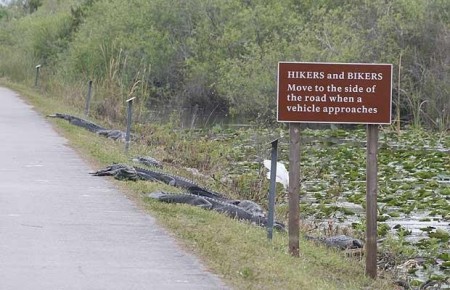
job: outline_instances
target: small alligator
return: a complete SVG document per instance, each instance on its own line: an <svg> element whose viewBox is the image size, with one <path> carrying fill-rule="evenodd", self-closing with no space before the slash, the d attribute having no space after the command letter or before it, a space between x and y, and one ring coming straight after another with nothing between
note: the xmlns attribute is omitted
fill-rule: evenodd
<svg viewBox="0 0 450 290"><path fill-rule="evenodd" d="M248 200L249 203L244 203L247 201L239 201L237 205L232 203L237 201L214 198L187 193L177 193L153 192L146 195L149 197L163 202L172 203L179 203L197 206L204 209L213 210L225 214L230 217L240 220L245 220L260 226L267 226L268 220L258 205ZM285 226L281 223L275 221L274 228L278 230L285 230ZM242 204L249 207L242 207L238 204ZM255 204L258 209L254 210L253 208Z"/></svg>
<svg viewBox="0 0 450 290"><path fill-rule="evenodd" d="M149 167L152 167L163 168L163 166L161 162L149 156L138 156L132 159L132 161L136 162L141 163Z"/></svg>
<svg viewBox="0 0 450 290"><path fill-rule="evenodd" d="M72 124L76 126L81 127L89 131L108 138L115 140L120 140L124 141L125 139L126 133L122 131L118 130L113 130L107 129L98 125L94 123L71 115L59 113L55 113L55 114L46 116L48 117L64 119L68 121Z"/></svg>
<svg viewBox="0 0 450 290"><path fill-rule="evenodd" d="M126 137L126 133L122 131L118 130L114 130L104 129L105 130L100 130L95 133L99 135L111 139L116 140L125 141Z"/></svg>
<svg viewBox="0 0 450 290"><path fill-rule="evenodd" d="M265 215L264 211L261 207L261 206L254 202L249 200L230 200L230 203L242 208L251 213L252 215L257 216L265 217Z"/></svg>
<svg viewBox="0 0 450 290"><path fill-rule="evenodd" d="M326 237L322 237L318 238L318 237L305 236L306 239L315 241L316 242L323 244L329 247L332 247L337 248L342 250L353 249L363 248L364 244L361 240L357 239L344 235L340 235L336 236Z"/></svg>
<svg viewBox="0 0 450 290"><path fill-rule="evenodd" d="M116 179L121 180L131 180L136 181L140 179L140 177L137 172L135 168L124 164L114 164L104 168L106 169L99 170L95 172L89 173L95 176L114 176Z"/></svg>

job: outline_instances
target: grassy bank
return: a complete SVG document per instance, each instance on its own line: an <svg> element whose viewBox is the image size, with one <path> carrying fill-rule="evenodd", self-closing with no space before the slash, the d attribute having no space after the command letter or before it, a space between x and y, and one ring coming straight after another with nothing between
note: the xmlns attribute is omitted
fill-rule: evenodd
<svg viewBox="0 0 450 290"><path fill-rule="evenodd" d="M276 233L273 242L267 242L265 231L261 228L236 221L215 213L188 206L164 204L148 200L144 193L162 189L174 191L175 189L159 183L143 182L115 182L142 207L156 217L158 221L172 232L186 248L198 255L211 270L221 276L232 288L239 289L393 289L392 281L380 279L373 281L364 277L364 262L357 259L345 257L342 253L316 246L307 241L301 240L301 251L300 258L291 258L287 252L287 234ZM182 151L189 147L185 144L190 142L189 132L185 133L175 131L167 125L163 127L152 125L145 128L135 128L142 133L147 132L147 138L133 144L130 156L137 154L151 155L164 161L167 170L176 173L182 172L185 164L177 159L183 157L202 156L201 152ZM91 133L71 125L64 121L51 119L55 128L69 140L71 145L84 158L90 161L94 169L115 162L128 162L128 157L123 152L123 144L95 136ZM16 85L6 84L18 92L43 115L58 112L64 112L81 115L78 111L49 96L42 96L38 92ZM217 146L226 156L208 156L212 159L231 158L235 149L227 147L230 143L204 139L196 150L201 151L203 146ZM228 188L227 192L231 195L236 194L224 181L216 183L213 177L208 183L221 190ZM204 165L204 172L210 173L217 169L213 165L207 166L205 160L197 162L190 160L188 164ZM163 133L171 135L171 144L163 144ZM179 155L171 156L172 149L178 151ZM250 192L252 187L243 187ZM242 183L255 181L243 180ZM233 185L239 187L239 182Z"/></svg>

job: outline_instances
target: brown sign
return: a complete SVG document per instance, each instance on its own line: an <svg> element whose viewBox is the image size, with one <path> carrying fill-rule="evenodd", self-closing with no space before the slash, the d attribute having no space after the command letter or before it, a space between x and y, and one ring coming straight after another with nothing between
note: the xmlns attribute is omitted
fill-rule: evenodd
<svg viewBox="0 0 450 290"><path fill-rule="evenodd" d="M278 69L278 96L277 105L279 122L341 123L386 124L391 124L392 64L360 64L280 62Z"/></svg>

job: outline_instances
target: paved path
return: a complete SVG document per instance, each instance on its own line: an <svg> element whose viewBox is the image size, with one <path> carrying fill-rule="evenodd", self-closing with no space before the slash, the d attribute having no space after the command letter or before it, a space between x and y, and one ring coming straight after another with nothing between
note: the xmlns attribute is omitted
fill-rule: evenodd
<svg viewBox="0 0 450 290"><path fill-rule="evenodd" d="M105 289L121 289L225 289L224 284L215 276L207 272L195 257L183 251L167 233L157 225L152 217L142 212L107 180L90 176L88 172L92 170L67 144L67 140L57 135L50 125L11 91L0 87L0 277L0 290Z"/></svg>

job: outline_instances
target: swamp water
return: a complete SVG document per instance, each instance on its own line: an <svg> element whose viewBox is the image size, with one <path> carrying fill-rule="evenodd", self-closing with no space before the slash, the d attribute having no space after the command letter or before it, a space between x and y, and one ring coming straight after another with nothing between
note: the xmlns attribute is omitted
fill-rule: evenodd
<svg viewBox="0 0 450 290"><path fill-rule="evenodd" d="M447 132L443 134L420 131L403 131L399 134L391 131L381 131L379 139L378 164L378 235L380 242L379 247L380 251L391 251L394 246L394 252L400 257L393 266L398 270L406 272L406 279L411 286L418 286L430 279L441 283L440 289L450 289L449 283L450 275L450 138ZM304 221L317 225L318 230L324 233L331 228L350 229L352 233L364 238L365 216L366 135L365 130L312 130L306 129L301 131L301 199L300 212ZM269 147L269 142L279 136L263 138L260 132L259 135L248 136L247 145L242 145L242 151L257 150L253 148ZM254 161L240 161L235 165L257 171L261 159L268 159L268 149L267 153L253 152L258 158ZM288 137L281 137L279 160L288 167ZM278 203L280 207L285 206L287 193L278 185ZM412 259L415 261L412 266L402 269L402 263Z"/></svg>

